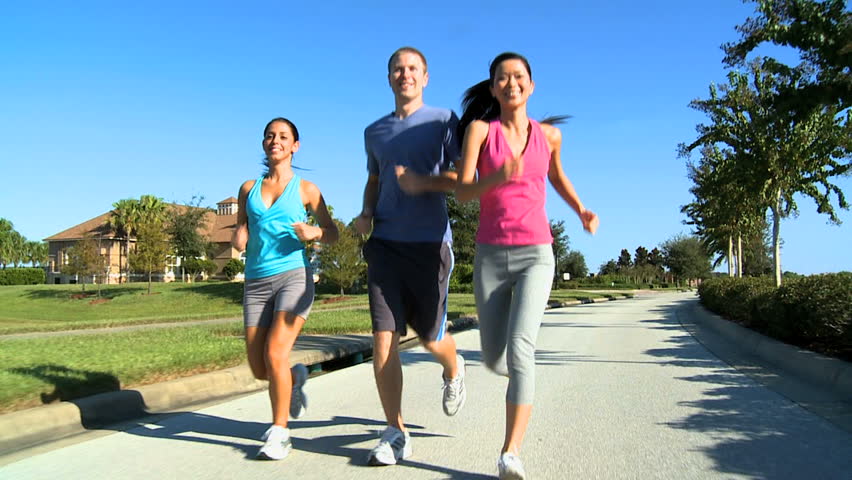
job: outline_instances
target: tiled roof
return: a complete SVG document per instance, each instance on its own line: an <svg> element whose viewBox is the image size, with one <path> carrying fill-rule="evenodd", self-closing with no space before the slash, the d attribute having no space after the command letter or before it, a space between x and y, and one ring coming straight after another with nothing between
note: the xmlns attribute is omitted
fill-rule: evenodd
<svg viewBox="0 0 852 480"><path fill-rule="evenodd" d="M106 238L116 238L117 234L108 226L108 220L114 212L110 211L44 239L46 241L78 240L90 235L102 235ZM206 215L207 225L201 233L208 236L214 243L229 243L236 224L237 215L218 215L213 211L209 211ZM169 206L183 211L187 206L170 204Z"/></svg>
<svg viewBox="0 0 852 480"><path fill-rule="evenodd" d="M91 235L102 235L107 238L112 238L117 237L115 233L109 226L107 221L112 215L112 210L103 214L53 235L44 239L44 241L78 240Z"/></svg>
<svg viewBox="0 0 852 480"><path fill-rule="evenodd" d="M217 203L217 205L226 204L233 204L238 203L238 199L232 196L228 198Z"/></svg>

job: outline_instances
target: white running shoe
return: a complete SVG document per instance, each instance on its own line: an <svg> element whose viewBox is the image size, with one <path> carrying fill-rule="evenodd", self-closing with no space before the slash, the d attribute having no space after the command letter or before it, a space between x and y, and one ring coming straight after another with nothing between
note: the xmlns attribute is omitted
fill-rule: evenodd
<svg viewBox="0 0 852 480"><path fill-rule="evenodd" d="M396 464L399 460L408 458L413 454L411 445L409 432L404 432L392 426L388 426L384 431L377 446L370 451L368 458L368 464L372 466L379 466L392 465Z"/></svg>
<svg viewBox="0 0 852 480"><path fill-rule="evenodd" d="M463 357L457 354L457 362L458 374L452 379L448 379L444 378L443 391L443 409L445 414L449 416L455 415L464 406L466 399L465 376L465 361Z"/></svg>
<svg viewBox="0 0 852 480"><path fill-rule="evenodd" d="M509 452L504 452L498 460L498 478L501 480L525 480L525 473L522 462L518 456Z"/></svg>
<svg viewBox="0 0 852 480"><path fill-rule="evenodd" d="M292 449L292 445L290 440L289 429L278 425L274 425L266 431L262 437L265 443L258 453L256 458L262 460L280 460L286 457Z"/></svg>
<svg viewBox="0 0 852 480"><path fill-rule="evenodd" d="M299 418L303 415L307 408L307 398L303 390L303 388L308 378L309 373L307 368L304 364L300 363L293 366L291 371L293 386L291 393L291 399L289 412L291 417L295 419Z"/></svg>

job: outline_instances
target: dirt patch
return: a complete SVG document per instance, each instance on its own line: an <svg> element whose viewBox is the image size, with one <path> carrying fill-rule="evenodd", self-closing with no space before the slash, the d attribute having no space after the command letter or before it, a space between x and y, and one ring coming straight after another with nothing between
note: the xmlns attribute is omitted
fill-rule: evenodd
<svg viewBox="0 0 852 480"><path fill-rule="evenodd" d="M97 295L93 292L91 293L85 292L87 293L81 293L73 294L69 297L74 300L78 300L87 298Z"/></svg>
<svg viewBox="0 0 852 480"><path fill-rule="evenodd" d="M349 300L353 297L347 296L340 296L336 297L332 297L322 300L321 304L330 304Z"/></svg>
<svg viewBox="0 0 852 480"><path fill-rule="evenodd" d="M108 298L100 298L92 300L89 303L93 305L105 303L110 301L110 299Z"/></svg>

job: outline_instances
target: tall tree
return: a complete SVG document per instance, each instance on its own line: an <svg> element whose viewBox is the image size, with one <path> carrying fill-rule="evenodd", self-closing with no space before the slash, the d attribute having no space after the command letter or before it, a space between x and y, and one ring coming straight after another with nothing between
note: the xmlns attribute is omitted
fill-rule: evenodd
<svg viewBox="0 0 852 480"><path fill-rule="evenodd" d="M154 271L164 271L168 258L171 253L168 236L165 231L165 223L163 217L152 214L143 216L137 226L137 239L135 252L131 252L129 259L130 266L134 271L147 273L148 294L151 294L152 275Z"/></svg>
<svg viewBox="0 0 852 480"><path fill-rule="evenodd" d="M16 267L21 265L25 261L26 253L26 238L18 232L13 230L9 236L9 259Z"/></svg>
<svg viewBox="0 0 852 480"><path fill-rule="evenodd" d="M832 222L839 223L832 201L833 193L840 208L849 209L848 204L840 188L831 182L834 177L846 175L852 167L849 156L852 149L852 110L847 110L842 116L835 107L817 108L803 117L778 108L773 102L775 93L802 82L802 72L795 71L784 74L774 74L764 68L765 62L757 61L750 64L750 73L734 72L729 73L729 84L720 88L721 95L717 95L711 87L711 99L693 101L692 106L707 113L714 122L709 125L699 125L700 138L687 148L716 143L724 143L734 151L738 181L764 212L767 208L772 212L773 232L773 251L776 286L781 284L780 237L780 220L798 211L794 195L802 194L816 201L818 212L827 214Z"/></svg>
<svg viewBox="0 0 852 480"><path fill-rule="evenodd" d="M607 275L614 274L618 273L618 266L615 260L610 259L599 267L599 275Z"/></svg>
<svg viewBox="0 0 852 480"><path fill-rule="evenodd" d="M622 249L616 263L620 271L628 269L632 266L631 256L629 251L626 249Z"/></svg>
<svg viewBox="0 0 852 480"><path fill-rule="evenodd" d="M322 244L317 253L320 266L320 275L329 283L338 287L342 296L346 288L351 288L355 281L361 277L366 270L366 264L361 254L361 243L360 236L355 230L353 225L347 226L335 218L334 220L339 232L339 240L333 244Z"/></svg>
<svg viewBox="0 0 852 480"><path fill-rule="evenodd" d="M734 276L735 271L742 271L734 265L734 259L742 259L742 252L738 250L734 255L734 241L745 235L753 234L755 226L764 215L765 207L762 208L752 186L742 179L750 174L746 169L748 162L738 161L733 150L708 143L701 148L701 157L698 163L688 162L688 176L693 182L690 192L694 197L694 201L681 208L681 212L686 214L688 219L683 222L694 227L694 233L703 240L708 251L719 255L714 263L714 267L720 263L723 257L727 259L729 276ZM710 116L716 124L728 128L734 127L730 116L720 115L714 111ZM715 87L711 85L711 98L718 98L719 94ZM682 145L682 150L688 156L689 148Z"/></svg>
<svg viewBox="0 0 852 480"><path fill-rule="evenodd" d="M634 256L634 265L638 266L645 265L649 263L649 253L647 249L643 246L639 246L635 251Z"/></svg>
<svg viewBox="0 0 852 480"><path fill-rule="evenodd" d="M48 247L45 242L33 241L27 241L24 248L24 261L31 263L34 268L38 264L43 264L47 261L48 255Z"/></svg>
<svg viewBox="0 0 852 480"><path fill-rule="evenodd" d="M9 263L12 256L13 245L12 244L12 235L15 230L14 230L12 222L4 218L0 218L0 262L5 270L7 264Z"/></svg>
<svg viewBox="0 0 852 480"><path fill-rule="evenodd" d="M572 279L580 279L586 277L588 274L588 270L585 259L582 253L578 251L570 251L566 257L563 273L569 273Z"/></svg>
<svg viewBox="0 0 852 480"><path fill-rule="evenodd" d="M193 197L191 201L182 206L172 208L169 212L169 218L167 232L169 233L174 254L182 259L182 270L184 270L185 262L190 259L194 259L207 256L209 249L210 239L202 233L208 226L207 215L212 209L202 207L203 197ZM189 275L190 282L193 275Z"/></svg>
<svg viewBox="0 0 852 480"><path fill-rule="evenodd" d="M460 203L456 200L454 195L447 195L447 205L450 225L452 230L453 238L453 251L455 263L473 265L475 253L475 239L479 218L479 200L464 203Z"/></svg>
<svg viewBox="0 0 852 480"><path fill-rule="evenodd" d="M123 251L119 256L119 269L124 271L124 281L128 283L130 276L130 267L128 259L130 252L130 242L135 233L139 218L139 201L135 199L123 199L113 203L112 215L108 218L108 223L118 236L123 239L125 245ZM124 268L122 269L122 256L124 259Z"/></svg>
<svg viewBox="0 0 852 480"><path fill-rule="evenodd" d="M852 17L846 0L751 0L756 3L756 16L748 18L742 25L735 27L742 37L737 41L723 45L726 55L724 62L730 66L744 66L748 61L748 55L763 43L770 43L796 49L801 53L802 63L792 67L773 60L768 67L775 73L783 73L796 70L805 78L803 82L786 85L775 93L779 109L790 111L796 116L807 116L812 110L833 105L841 110L852 105L852 77L848 71L852 62Z"/></svg>
<svg viewBox="0 0 852 480"><path fill-rule="evenodd" d="M553 239L552 248L555 262L554 277L554 282L561 278L563 273L567 272L567 260L569 252L570 241L566 231L564 220L555 221L550 219L550 228Z"/></svg>
<svg viewBox="0 0 852 480"><path fill-rule="evenodd" d="M97 283L97 276L103 272L105 260L101 254L98 244L98 240L91 236L87 236L77 242L66 251L67 263L61 266L61 272L66 275L76 275L82 286L82 290L85 291L86 282L91 276ZM98 287L98 295L100 290Z"/></svg>
<svg viewBox="0 0 852 480"><path fill-rule="evenodd" d="M675 277L679 280L691 280L709 277L711 269L710 262L710 256L707 252L702 241L696 236L688 236L678 235L666 241L661 246L666 265Z"/></svg>
<svg viewBox="0 0 852 480"><path fill-rule="evenodd" d="M773 261L769 254L772 240L768 224L764 218L762 224L758 231L743 238L743 255L742 259L743 267L742 271L744 276L760 276L772 274L773 270Z"/></svg>

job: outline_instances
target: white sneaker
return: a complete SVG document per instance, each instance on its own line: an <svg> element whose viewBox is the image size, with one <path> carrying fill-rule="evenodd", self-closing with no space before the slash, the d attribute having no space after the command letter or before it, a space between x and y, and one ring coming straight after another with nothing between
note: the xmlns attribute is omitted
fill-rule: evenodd
<svg viewBox="0 0 852 480"><path fill-rule="evenodd" d="M452 379L444 379L443 390L443 409L445 414L449 416L455 415L464 406L466 399L465 376L465 361L463 357L457 354L457 362L458 374Z"/></svg>
<svg viewBox="0 0 852 480"><path fill-rule="evenodd" d="M280 460L286 457L292 449L292 445L290 440L289 429L278 425L272 425L264 434L261 439L265 441L264 446L260 449L256 457L257 459L266 460Z"/></svg>
<svg viewBox="0 0 852 480"><path fill-rule="evenodd" d="M413 454L410 441L410 436L408 432L404 432L392 426L388 426L384 431L377 446L370 451L368 458L368 464L374 466L395 465L399 460L408 458Z"/></svg>
<svg viewBox="0 0 852 480"><path fill-rule="evenodd" d="M525 473L522 462L518 456L512 453L507 452L502 454L498 460L498 478L501 480L525 480Z"/></svg>
<svg viewBox="0 0 852 480"><path fill-rule="evenodd" d="M291 393L291 399L289 412L291 417L295 419L299 418L303 415L307 408L307 398L303 390L309 374L307 367L300 362L292 367L291 372L293 385Z"/></svg>

